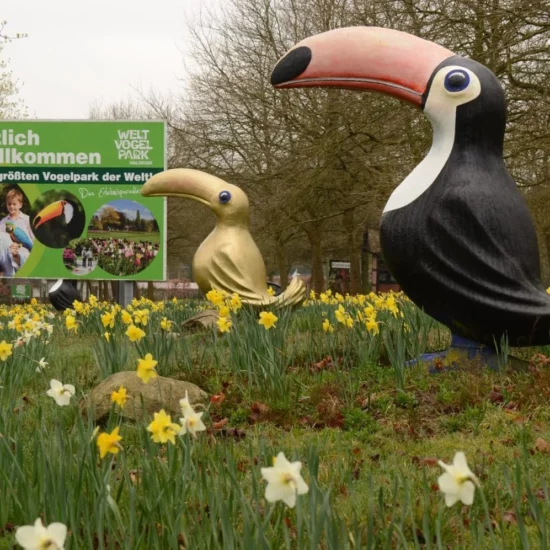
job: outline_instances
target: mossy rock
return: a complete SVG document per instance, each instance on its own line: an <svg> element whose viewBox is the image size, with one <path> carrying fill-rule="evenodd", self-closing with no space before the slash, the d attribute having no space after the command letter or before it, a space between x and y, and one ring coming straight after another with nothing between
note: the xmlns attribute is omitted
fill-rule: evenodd
<svg viewBox="0 0 550 550"><path fill-rule="evenodd" d="M191 405L204 404L208 399L207 393L194 384L170 378L159 376L144 384L134 371L123 371L112 375L99 384L80 402L80 410L85 417L91 409L95 412L95 420L99 422L109 415L112 407L111 396L112 392L118 390L121 385L127 389L127 400L122 410L115 405L125 419L140 420L151 418L153 413L163 409L172 416L175 422L181 415L179 400L185 397L187 390Z"/></svg>
<svg viewBox="0 0 550 550"><path fill-rule="evenodd" d="M209 330L215 327L219 317L217 310L206 310L198 313L182 322L181 327L182 331L195 332Z"/></svg>

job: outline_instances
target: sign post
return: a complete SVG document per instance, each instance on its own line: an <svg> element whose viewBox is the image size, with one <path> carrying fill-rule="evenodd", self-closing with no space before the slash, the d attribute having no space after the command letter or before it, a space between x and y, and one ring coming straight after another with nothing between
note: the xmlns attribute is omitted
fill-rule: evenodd
<svg viewBox="0 0 550 550"><path fill-rule="evenodd" d="M351 262L347 261L334 260L330 260L329 267L329 287L333 292L337 292L343 295L350 292L351 286L350 276Z"/></svg>
<svg viewBox="0 0 550 550"><path fill-rule="evenodd" d="M166 279L166 199L162 197L141 197L141 187L150 177L166 168L166 130L164 121L45 121L35 120L11 121L1 120L0 125L0 275L5 277L51 279L81 279L130 281L140 280L161 281Z"/></svg>

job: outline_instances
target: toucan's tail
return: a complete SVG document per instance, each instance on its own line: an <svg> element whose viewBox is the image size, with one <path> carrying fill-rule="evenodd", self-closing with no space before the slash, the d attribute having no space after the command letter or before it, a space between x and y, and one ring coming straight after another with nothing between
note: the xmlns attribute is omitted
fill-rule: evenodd
<svg viewBox="0 0 550 550"><path fill-rule="evenodd" d="M295 275L284 292L279 295L273 300L272 304L278 307L296 306L303 302L306 296L306 286L299 276Z"/></svg>

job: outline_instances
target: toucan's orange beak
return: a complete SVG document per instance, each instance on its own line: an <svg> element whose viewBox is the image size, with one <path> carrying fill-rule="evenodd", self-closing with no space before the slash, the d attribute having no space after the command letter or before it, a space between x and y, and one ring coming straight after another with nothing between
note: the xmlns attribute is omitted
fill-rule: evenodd
<svg viewBox="0 0 550 550"><path fill-rule="evenodd" d="M64 208L66 201L62 200L50 204L42 209L36 216L33 221L33 224L35 229L44 223L63 214Z"/></svg>
<svg viewBox="0 0 550 550"><path fill-rule="evenodd" d="M272 73L271 80L272 85L278 88L327 87L377 91L405 100L421 108L431 75L441 62L455 54L444 47L401 31L376 27L349 27L328 31L305 39L292 48L277 64Z"/></svg>

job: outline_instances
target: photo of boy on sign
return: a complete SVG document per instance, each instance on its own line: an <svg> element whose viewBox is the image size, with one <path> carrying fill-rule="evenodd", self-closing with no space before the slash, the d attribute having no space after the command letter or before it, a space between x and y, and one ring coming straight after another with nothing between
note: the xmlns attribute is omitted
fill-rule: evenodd
<svg viewBox="0 0 550 550"><path fill-rule="evenodd" d="M22 211L29 211L30 207L28 199L18 186L3 185L0 196L0 215L4 215L0 221L0 272L2 276L9 277L13 276L25 262L31 252L35 238L30 225L29 216Z"/></svg>

